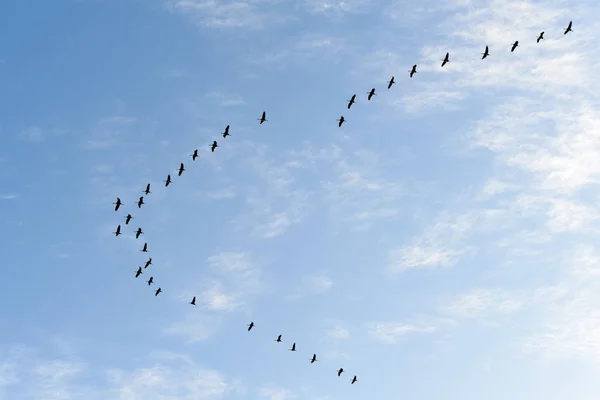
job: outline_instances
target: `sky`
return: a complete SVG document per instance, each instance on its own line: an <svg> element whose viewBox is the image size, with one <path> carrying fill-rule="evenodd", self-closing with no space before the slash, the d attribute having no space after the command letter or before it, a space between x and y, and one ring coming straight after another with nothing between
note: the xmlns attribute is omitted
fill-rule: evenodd
<svg viewBox="0 0 600 400"><path fill-rule="evenodd" d="M599 399L600 362L600 205L600 57L597 53L600 4L590 0L421 0L46 0L0 2L0 228L2 288L0 295L0 400L231 400L441 399L452 400ZM135 204L148 182L152 188L141 210ZM138 279L134 273L149 255L153 261ZM354 93L358 100L349 111L345 106ZM125 203L118 212L113 211L117 196ZM418 64L418 74L409 79L411 65ZM260 126L257 120L265 110L268 121ZM208 146L214 139L220 144L213 154ZM186 171L178 178L176 170L183 161ZM571 19L574 32L562 34ZM219 137L228 124L231 137ZM439 67L447 51L451 62ZM491 56L480 59L487 44ZM137 251L148 242L148 255ZM120 223L123 236L112 234ZM174 182L163 187L168 173ZM388 90L390 76L398 83ZM139 226L145 235L134 239ZM295 341L298 352L287 351ZM135 218L125 226L128 212Z"/></svg>

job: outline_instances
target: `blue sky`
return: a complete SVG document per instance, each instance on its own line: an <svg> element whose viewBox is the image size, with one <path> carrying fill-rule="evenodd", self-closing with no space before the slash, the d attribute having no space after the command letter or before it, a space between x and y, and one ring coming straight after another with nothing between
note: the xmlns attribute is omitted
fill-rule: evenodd
<svg viewBox="0 0 600 400"><path fill-rule="evenodd" d="M399 399L597 399L600 362L600 251L595 248L599 237L600 117L597 45L599 5L595 1L453 0L449 2L388 0L60 0L5 2L0 5L0 208L3 286L0 295L0 399L173 400L263 399L272 400ZM147 257L138 251L146 241L154 263L136 280L133 274ZM134 204L149 181L153 189L141 211ZM125 202L119 213L112 210L117 195ZM345 102L356 92L358 102L348 111ZM224 140L218 135L229 123L232 136ZM448 50L451 62L442 69L438 64ZM420 72L410 80L407 73L415 62ZM256 120L265 109L269 121L260 126ZM132 236L138 225L146 232L138 241ZM174 183L165 190L162 182L170 172ZM208 146L216 138L221 145L213 155ZM573 33L562 35L569 20L574 20ZM365 94L374 86L378 95L368 102ZM187 166L182 177L175 176L180 161ZM194 163L189 156L196 147L201 155ZM336 123L341 114L348 120L340 130ZM135 217L129 226L123 223L128 211ZM538 32L545 31L546 40L536 45ZM120 223L124 236L110 235ZM513 54L508 50L516 39L521 44ZM398 85L385 89L392 74ZM491 57L479 59L487 44ZM251 320L257 325L249 334L245 327ZM296 341L298 353L286 351ZM156 287L144 284L153 275ZM197 295L197 307L187 304ZM314 352L320 361L308 363ZM284 343L272 342L281 333Z"/></svg>

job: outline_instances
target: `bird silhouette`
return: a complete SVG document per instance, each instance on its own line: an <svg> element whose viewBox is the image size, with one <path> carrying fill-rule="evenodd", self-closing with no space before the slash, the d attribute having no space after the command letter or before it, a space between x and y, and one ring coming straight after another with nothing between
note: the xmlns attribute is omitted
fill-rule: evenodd
<svg viewBox="0 0 600 400"><path fill-rule="evenodd" d="M254 326L254 322L251 322L248 326L248 331L250 331Z"/></svg>
<svg viewBox="0 0 600 400"><path fill-rule="evenodd" d="M391 88L393 84L395 84L394 76L392 76L389 82L388 81L388 85L387 88L389 89Z"/></svg>
<svg viewBox="0 0 600 400"><path fill-rule="evenodd" d="M153 277L151 276L147 282L149 286L153 283Z"/></svg>
<svg viewBox="0 0 600 400"><path fill-rule="evenodd" d="M355 103L356 95L357 94L353 94L353 95L349 101L348 100L348 104L347 108L350 109L353 104Z"/></svg>
<svg viewBox="0 0 600 400"><path fill-rule="evenodd" d="M295 352L296 350L296 343L293 343L292 347L289 349L290 351Z"/></svg>
<svg viewBox="0 0 600 400"><path fill-rule="evenodd" d="M168 187L169 185L172 181L171 182L171 178L170 174L168 174L167 179L164 181L163 182L165 183L165 187Z"/></svg>
<svg viewBox="0 0 600 400"><path fill-rule="evenodd" d="M372 88L370 92L368 92L368 100L370 101L372 97L376 95L375 92L375 88Z"/></svg>
<svg viewBox="0 0 600 400"><path fill-rule="evenodd" d="M418 73L417 70L417 64L415 64L409 72L410 72L410 78L412 78L414 74Z"/></svg>
<svg viewBox="0 0 600 400"><path fill-rule="evenodd" d="M144 266L144 270L145 269L150 265L152 264L152 258L150 257L146 262Z"/></svg>
<svg viewBox="0 0 600 400"><path fill-rule="evenodd" d="M450 62L449 57L449 52L447 52L443 60L442 61L441 67L443 67L448 63Z"/></svg>
<svg viewBox="0 0 600 400"><path fill-rule="evenodd" d="M341 125L345 122L345 118L342 116L341 115L340 119L336 120L339 122L338 126L341 127L343 126Z"/></svg>
<svg viewBox="0 0 600 400"><path fill-rule="evenodd" d="M190 304L195 306L196 304L196 296L194 296L191 302L190 303Z"/></svg>
<svg viewBox="0 0 600 400"><path fill-rule="evenodd" d="M543 37L545 32L543 30L539 35L536 41L538 43L542 40L545 38Z"/></svg>
<svg viewBox="0 0 600 400"><path fill-rule="evenodd" d="M277 339L274 341L278 342L282 342L282 335L278 335Z"/></svg>
<svg viewBox="0 0 600 400"><path fill-rule="evenodd" d="M136 239L140 238L138 237L143 234L142 228L138 228L136 232L136 237L135 235Z"/></svg>
<svg viewBox="0 0 600 400"><path fill-rule="evenodd" d="M224 131L224 132L221 133L224 139L225 138L228 136L232 136L229 133L230 125L227 125Z"/></svg>
<svg viewBox="0 0 600 400"><path fill-rule="evenodd" d="M351 384L353 384L358 381L357 378L357 376L354 376L351 382Z"/></svg>
<svg viewBox="0 0 600 400"><path fill-rule="evenodd" d="M114 210L117 211L120 207L122 204L122 203L119 197L117 197L116 202L111 204L115 204L115 206Z"/></svg>
<svg viewBox="0 0 600 400"><path fill-rule="evenodd" d="M489 47L486 45L484 52L483 54L482 52L482 58L481 58L482 60L488 57L489 55Z"/></svg>
<svg viewBox="0 0 600 400"><path fill-rule="evenodd" d="M564 34L565 36L568 32L572 32L572 21L570 21L567 28L565 29Z"/></svg>
<svg viewBox="0 0 600 400"><path fill-rule="evenodd" d="M150 188L151 187L150 183L148 183L145 190L144 191L145 195L147 195L151 193Z"/></svg>
<svg viewBox="0 0 600 400"><path fill-rule="evenodd" d="M121 231L121 225L118 225L115 232L112 232L116 235L114 236L118 236L122 234Z"/></svg>
<svg viewBox="0 0 600 400"><path fill-rule="evenodd" d="M144 243L144 245L142 249L138 251L144 252L148 252L147 247L147 243Z"/></svg>
<svg viewBox="0 0 600 400"><path fill-rule="evenodd" d="M159 287L155 292L155 297L159 295L158 294L162 292L161 288Z"/></svg>
<svg viewBox="0 0 600 400"><path fill-rule="evenodd" d="M311 363L311 364L317 361L317 359L316 354L313 354L313 356L310 361Z"/></svg>
<svg viewBox="0 0 600 400"><path fill-rule="evenodd" d="M518 40L514 42L511 48L511 52L515 52L514 51L519 45L519 44Z"/></svg>
<svg viewBox="0 0 600 400"><path fill-rule="evenodd" d="M133 218L131 214L127 214L126 218L125 216L126 221L125 223L126 225L129 224L129 223Z"/></svg>
<svg viewBox="0 0 600 400"><path fill-rule="evenodd" d="M137 269L135 277L138 278L142 273L142 269L141 267L137 267L139 268Z"/></svg>
<svg viewBox="0 0 600 400"><path fill-rule="evenodd" d="M198 158L198 149L195 149L192 155L191 156L193 161L195 161L196 158Z"/></svg>
<svg viewBox="0 0 600 400"><path fill-rule="evenodd" d="M263 124L261 123L268 121L266 118L266 111L263 111L261 118L258 120L260 121L259 124Z"/></svg>
<svg viewBox="0 0 600 400"><path fill-rule="evenodd" d="M344 371L344 369L342 368L340 368L337 373L337 375L339 378Z"/></svg>
<svg viewBox="0 0 600 400"><path fill-rule="evenodd" d="M142 195L136 203L139 209L142 205L146 203L144 203L144 198Z"/></svg>
<svg viewBox="0 0 600 400"><path fill-rule="evenodd" d="M211 147L211 151L214 152L217 147L219 147L216 140L214 140L211 146L209 147Z"/></svg>
<svg viewBox="0 0 600 400"><path fill-rule="evenodd" d="M184 164L185 163L180 163L180 166L178 170L178 176L181 176L184 171L185 171Z"/></svg>

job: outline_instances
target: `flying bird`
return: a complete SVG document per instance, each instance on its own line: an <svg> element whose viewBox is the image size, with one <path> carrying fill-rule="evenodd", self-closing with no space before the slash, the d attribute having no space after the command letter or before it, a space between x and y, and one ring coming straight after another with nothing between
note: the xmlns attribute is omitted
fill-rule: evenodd
<svg viewBox="0 0 600 400"><path fill-rule="evenodd" d="M117 197L117 199L115 203L111 203L114 204L115 204L115 206L114 210L117 211L120 207L122 204L122 203L119 197Z"/></svg>
<svg viewBox="0 0 600 400"><path fill-rule="evenodd" d="M148 252L147 249L147 243L145 243L142 249L138 251L144 252Z"/></svg>
<svg viewBox="0 0 600 400"><path fill-rule="evenodd" d="M209 147L211 147L211 151L214 152L217 147L219 147L216 140L214 140L211 146Z"/></svg>
<svg viewBox="0 0 600 400"><path fill-rule="evenodd" d="M371 99L375 94L375 88L372 88L370 92L368 92L368 100L372 100Z"/></svg>
<svg viewBox="0 0 600 400"><path fill-rule="evenodd" d="M340 119L336 120L339 122L338 126L341 127L343 126L341 125L345 122L345 118L342 116L341 115Z"/></svg>
<svg viewBox="0 0 600 400"><path fill-rule="evenodd" d="M389 90L392 86L392 85L396 83L394 79L394 76L393 75L388 83L387 89L388 88Z"/></svg>
<svg viewBox="0 0 600 400"><path fill-rule="evenodd" d="M135 277L138 278L142 273L142 268L140 267L138 267L138 271L137 269Z"/></svg>
<svg viewBox="0 0 600 400"><path fill-rule="evenodd" d="M482 58L481 58L482 60L488 57L489 55L489 47L486 45L484 52L483 54L482 52Z"/></svg>
<svg viewBox="0 0 600 400"><path fill-rule="evenodd" d="M353 384L358 381L357 378L357 376L354 376L351 382L351 384Z"/></svg>
<svg viewBox="0 0 600 400"><path fill-rule="evenodd" d="M570 21L567 28L565 29L564 34L565 36L568 32L572 32L572 21Z"/></svg>
<svg viewBox="0 0 600 400"><path fill-rule="evenodd" d="M449 52L447 52L443 60L442 61L441 67L444 67L449 61L450 63L449 56Z"/></svg>
<svg viewBox="0 0 600 400"><path fill-rule="evenodd" d="M136 239L138 239L141 234L142 236L143 232L141 227L137 229L136 234Z"/></svg>
<svg viewBox="0 0 600 400"><path fill-rule="evenodd" d="M232 136L229 133L229 131L230 125L227 125L225 129L222 133L223 138L226 138L228 136Z"/></svg>
<svg viewBox="0 0 600 400"><path fill-rule="evenodd" d="M410 71L410 78L412 78L414 74L418 73L417 70L417 65L415 64Z"/></svg>
<svg viewBox="0 0 600 400"><path fill-rule="evenodd" d="M165 187L168 187L171 182L171 178L170 174L168 174L167 179L164 181L163 182L165 183Z"/></svg>
<svg viewBox="0 0 600 400"><path fill-rule="evenodd" d="M348 104L347 108L350 109L353 104L355 103L356 95L355 93L348 102Z"/></svg>
<svg viewBox="0 0 600 400"><path fill-rule="evenodd" d="M153 277L150 277L148 281L147 282L149 286L153 283Z"/></svg>
<svg viewBox="0 0 600 400"><path fill-rule="evenodd" d="M132 214L128 214L125 218L126 220L125 224L127 225L133 218L131 215Z"/></svg>
<svg viewBox="0 0 600 400"><path fill-rule="evenodd" d="M139 209L142 205L146 203L144 203L144 198L142 195L136 203Z"/></svg>
<svg viewBox="0 0 600 400"><path fill-rule="evenodd" d="M180 175L185 171L184 167L184 163L180 163L180 166L178 170L178 176L182 176Z"/></svg>
<svg viewBox="0 0 600 400"><path fill-rule="evenodd" d="M537 39L537 43L538 43L545 38L543 37L545 32L543 30L539 35Z"/></svg>
<svg viewBox="0 0 600 400"><path fill-rule="evenodd" d="M198 149L195 149L192 155L191 156L193 161L195 161L196 158L198 158Z"/></svg>
<svg viewBox="0 0 600 400"><path fill-rule="evenodd" d="M152 264L152 258L150 257L146 262L144 266L144 269L148 267L148 266Z"/></svg>
<svg viewBox="0 0 600 400"><path fill-rule="evenodd" d="M292 347L289 349L290 351L295 352L296 350L296 343L293 343Z"/></svg>
<svg viewBox="0 0 600 400"><path fill-rule="evenodd" d="M196 304L196 296L194 296L191 302L190 303L190 304L195 306Z"/></svg>
<svg viewBox="0 0 600 400"><path fill-rule="evenodd" d="M121 235L121 225L118 225L115 232L112 232L116 235L114 236L117 236Z"/></svg>
<svg viewBox="0 0 600 400"><path fill-rule="evenodd" d="M313 356L310 362L311 362L311 364L317 361L317 359L316 354L313 354Z"/></svg>
<svg viewBox="0 0 600 400"><path fill-rule="evenodd" d="M251 322L248 326L248 331L250 331L254 326L254 322Z"/></svg>
<svg viewBox="0 0 600 400"><path fill-rule="evenodd" d="M145 195L147 195L151 193L150 188L151 187L150 183L148 183L145 190L144 191Z"/></svg>
<svg viewBox="0 0 600 400"><path fill-rule="evenodd" d="M259 124L263 124L261 123L268 121L266 118L266 111L263 111L262 115L260 119L257 119L260 121Z"/></svg>
<svg viewBox="0 0 600 400"><path fill-rule="evenodd" d="M274 341L278 342L282 342L282 335L278 335L277 339Z"/></svg>
<svg viewBox="0 0 600 400"><path fill-rule="evenodd" d="M339 378L344 371L344 369L342 368L340 368L337 373L337 375Z"/></svg>
<svg viewBox="0 0 600 400"><path fill-rule="evenodd" d="M161 288L159 287L155 292L155 297L159 295L158 294L162 292Z"/></svg>
<svg viewBox="0 0 600 400"><path fill-rule="evenodd" d="M515 52L513 51L518 47L519 43L518 40L514 42L511 48L511 52Z"/></svg>

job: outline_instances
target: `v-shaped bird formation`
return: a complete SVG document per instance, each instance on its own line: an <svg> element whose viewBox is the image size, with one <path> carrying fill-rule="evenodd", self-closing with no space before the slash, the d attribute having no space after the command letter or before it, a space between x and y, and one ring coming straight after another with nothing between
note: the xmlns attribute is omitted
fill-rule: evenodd
<svg viewBox="0 0 600 400"><path fill-rule="evenodd" d="M151 185L149 182L142 192L144 195L140 197L135 203L140 210L145 203L145 196L151 194ZM152 265L152 259L150 256L144 263L143 267L139 266L135 272L134 277L137 278L141 276L148 267ZM445 56L441 60L441 67L444 67L450 63L450 52L446 52ZM350 110L352 106L356 103L357 95L353 94L347 102L347 109ZM182 161L179 166L175 171L180 178L186 170L185 166ZM137 240L144 234L143 228L139 227L132 231ZM409 78L413 78L418 73L416 64L415 63L409 71ZM212 144L207 145L213 154L219 146L217 140L213 140ZM258 119L260 125L268 121L266 111L263 111L261 115ZM225 140L230 135L230 125L226 125L224 131L220 133ZM368 102L376 95L376 87L366 93ZM119 211L123 203L119 197L116 198L114 210ZM489 46L486 45L481 58L483 60L490 56ZM172 183L171 174L167 174L166 178L163 182L166 188ZM393 75L387 83L387 89L391 89L393 85L397 83ZM514 53L519 46L519 42L517 39L510 47L510 52ZM191 155L192 162L196 160L199 156L199 149L194 149ZM125 217L125 224L127 227L134 218L129 212ZM122 235L122 226L119 224L113 233L116 237ZM145 253L149 253L149 248L148 243L144 243L139 251ZM544 38L545 32L541 31L535 41L539 44ZM337 121L340 128L346 122L346 118L342 115ZM572 21L570 21L567 27L564 31L563 36L572 31ZM313 353L313 356L309 359L311 364L318 362L317 355ZM154 285L154 279L151 275L146 282L148 286ZM162 293L161 287L153 291L155 297ZM274 341L278 343L282 343L282 336L280 333ZM247 331L251 331L255 325L253 321L249 323ZM297 352L295 341L289 350L292 352ZM358 381L357 376L353 376L350 382L352 385ZM189 304L195 306L196 304L196 295L191 300ZM338 378L345 371L342 367L337 372Z"/></svg>

